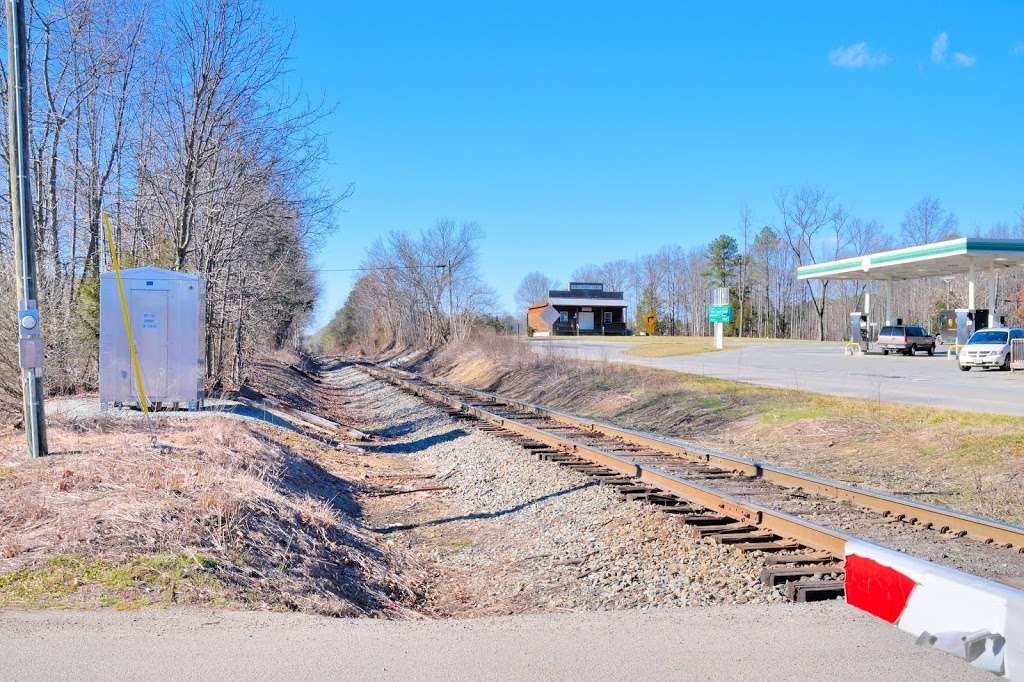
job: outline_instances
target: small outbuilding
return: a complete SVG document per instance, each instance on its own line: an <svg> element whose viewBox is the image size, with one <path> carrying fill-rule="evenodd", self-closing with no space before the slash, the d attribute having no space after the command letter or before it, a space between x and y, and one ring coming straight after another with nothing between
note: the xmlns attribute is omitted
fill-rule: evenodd
<svg viewBox="0 0 1024 682"><path fill-rule="evenodd" d="M202 405L205 368L204 333L206 282L197 275L152 267L122 270L125 300L141 371L143 388L150 403L186 406L196 410ZM138 404L139 397L116 279L113 272L105 272L100 277L100 399L102 407L113 404Z"/></svg>
<svg viewBox="0 0 1024 682"><path fill-rule="evenodd" d="M626 305L623 292L605 291L603 283L581 282L571 282L568 290L550 290L546 300L527 309L527 324L535 336L578 335L625 335L629 333L626 321Z"/></svg>

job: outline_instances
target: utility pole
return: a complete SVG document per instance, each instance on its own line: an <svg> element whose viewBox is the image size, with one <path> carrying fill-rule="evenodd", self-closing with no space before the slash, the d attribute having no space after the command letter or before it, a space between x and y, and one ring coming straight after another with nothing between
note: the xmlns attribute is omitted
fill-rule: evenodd
<svg viewBox="0 0 1024 682"><path fill-rule="evenodd" d="M452 261L449 257L447 264L448 283L449 305L449 340L454 340L454 316L453 293L453 284Z"/></svg>
<svg viewBox="0 0 1024 682"><path fill-rule="evenodd" d="M8 124L10 196L17 284L19 344L19 362L22 370L24 421L29 453L32 459L47 455L47 441L41 376L43 364L43 345L38 307L35 236L32 221L26 105L27 89L27 45L24 4L23 0L5 0L8 28Z"/></svg>

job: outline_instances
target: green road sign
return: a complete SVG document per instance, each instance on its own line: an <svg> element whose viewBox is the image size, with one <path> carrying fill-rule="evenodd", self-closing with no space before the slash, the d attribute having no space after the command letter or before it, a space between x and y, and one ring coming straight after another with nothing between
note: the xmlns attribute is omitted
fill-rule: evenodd
<svg viewBox="0 0 1024 682"><path fill-rule="evenodd" d="M708 313L709 321L713 323L731 323L733 318L733 312L731 306L727 305L713 305L709 307Z"/></svg>

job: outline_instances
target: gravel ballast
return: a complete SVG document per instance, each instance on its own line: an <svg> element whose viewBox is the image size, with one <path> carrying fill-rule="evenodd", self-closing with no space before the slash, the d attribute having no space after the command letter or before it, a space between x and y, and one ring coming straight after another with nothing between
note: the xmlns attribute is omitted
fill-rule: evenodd
<svg viewBox="0 0 1024 682"><path fill-rule="evenodd" d="M425 608L438 615L475 615L553 610L591 610L777 602L782 595L758 582L761 565L757 558L723 546L691 538L682 523L644 503L622 503L615 492L578 473L541 461L510 441L474 429L473 422L451 420L444 411L373 378L356 368L345 366L325 373L328 382L342 388L357 412L376 415L373 426L385 442L369 449L371 456L385 457L389 466L430 474L440 491L364 499L365 522L424 562L427 579ZM374 474L372 465L367 478L400 474Z"/></svg>

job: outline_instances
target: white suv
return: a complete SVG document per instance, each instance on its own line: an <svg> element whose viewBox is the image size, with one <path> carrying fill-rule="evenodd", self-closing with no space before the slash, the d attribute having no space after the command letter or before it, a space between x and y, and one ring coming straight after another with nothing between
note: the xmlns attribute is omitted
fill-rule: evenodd
<svg viewBox="0 0 1024 682"><path fill-rule="evenodd" d="M1024 329L1016 328L992 328L977 331L970 337L965 346L959 351L958 358L961 371L968 371L973 367L1009 369L1010 365L1011 341L1015 339L1024 339Z"/></svg>

